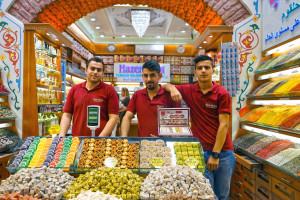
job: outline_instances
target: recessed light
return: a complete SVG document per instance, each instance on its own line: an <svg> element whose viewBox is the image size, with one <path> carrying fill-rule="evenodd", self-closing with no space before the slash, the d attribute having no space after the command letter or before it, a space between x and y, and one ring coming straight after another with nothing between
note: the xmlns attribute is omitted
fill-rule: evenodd
<svg viewBox="0 0 300 200"><path fill-rule="evenodd" d="M57 39L56 37L55 41L59 41L58 37Z"/></svg>
<svg viewBox="0 0 300 200"><path fill-rule="evenodd" d="M203 46L199 46L200 50L202 47Z"/></svg>
<svg viewBox="0 0 300 200"><path fill-rule="evenodd" d="M207 41L203 41L204 44L208 42Z"/></svg>
<svg viewBox="0 0 300 200"><path fill-rule="evenodd" d="M157 38L160 38L160 36L157 36Z"/></svg>
<svg viewBox="0 0 300 200"><path fill-rule="evenodd" d="M95 23L96 19L95 17L91 17L90 19L93 23L94 21Z"/></svg>
<svg viewBox="0 0 300 200"><path fill-rule="evenodd" d="M181 33L185 33L187 31L183 29L182 28Z"/></svg>
<svg viewBox="0 0 300 200"><path fill-rule="evenodd" d="M62 44L62 46L65 46L65 44Z"/></svg>
<svg viewBox="0 0 300 200"><path fill-rule="evenodd" d="M189 24L187 23L185 23L185 26L189 26Z"/></svg>
<svg viewBox="0 0 300 200"><path fill-rule="evenodd" d="M52 34L50 33L46 33L46 35L50 36Z"/></svg>
<svg viewBox="0 0 300 200"><path fill-rule="evenodd" d="M123 38L124 38L127 36L125 35L120 36Z"/></svg>
<svg viewBox="0 0 300 200"><path fill-rule="evenodd" d="M96 26L96 30L100 30L101 28L101 26Z"/></svg>
<svg viewBox="0 0 300 200"><path fill-rule="evenodd" d="M104 34L101 34L100 37L104 37Z"/></svg>
<svg viewBox="0 0 300 200"><path fill-rule="evenodd" d="M214 35L209 35L208 37L212 38L213 36Z"/></svg>

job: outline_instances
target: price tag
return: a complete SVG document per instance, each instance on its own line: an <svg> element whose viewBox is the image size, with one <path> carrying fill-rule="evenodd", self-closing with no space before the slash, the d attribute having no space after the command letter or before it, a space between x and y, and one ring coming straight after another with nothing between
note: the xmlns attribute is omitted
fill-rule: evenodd
<svg viewBox="0 0 300 200"><path fill-rule="evenodd" d="M61 129L59 125L53 125L48 129L48 133L52 135L58 134L59 133Z"/></svg>
<svg viewBox="0 0 300 200"><path fill-rule="evenodd" d="M105 166L109 168L113 168L117 165L118 161L115 157L108 157L104 162Z"/></svg>
<svg viewBox="0 0 300 200"><path fill-rule="evenodd" d="M156 168L161 168L164 163L163 159L161 158L152 158L151 161L151 165Z"/></svg>
<svg viewBox="0 0 300 200"><path fill-rule="evenodd" d="M185 162L188 166L192 168L196 168L198 166L199 162L200 161L194 158L187 158L185 161Z"/></svg>

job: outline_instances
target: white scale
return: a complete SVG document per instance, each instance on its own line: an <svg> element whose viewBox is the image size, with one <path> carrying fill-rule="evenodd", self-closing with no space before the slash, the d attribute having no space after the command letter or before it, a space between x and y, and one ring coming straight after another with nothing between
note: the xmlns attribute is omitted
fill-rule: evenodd
<svg viewBox="0 0 300 200"><path fill-rule="evenodd" d="M91 105L87 107L87 126L92 132L92 137L95 137L95 130L100 127L100 106L95 105Z"/></svg>

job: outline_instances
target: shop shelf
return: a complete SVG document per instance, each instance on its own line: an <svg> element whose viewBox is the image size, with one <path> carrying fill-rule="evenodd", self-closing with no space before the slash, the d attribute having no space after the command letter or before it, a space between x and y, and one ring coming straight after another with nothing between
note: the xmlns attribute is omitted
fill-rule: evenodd
<svg viewBox="0 0 300 200"><path fill-rule="evenodd" d="M8 96L10 93L11 92L0 92L0 96Z"/></svg>
<svg viewBox="0 0 300 200"><path fill-rule="evenodd" d="M284 169L283 168L272 163L267 161L267 160L261 158L252 153L245 150L241 148L236 148L236 151L240 152L245 154L262 163L264 163L271 166L271 167L275 168L284 173L287 174L292 177L298 180L300 180L300 176L299 176L296 174L294 174Z"/></svg>
<svg viewBox="0 0 300 200"><path fill-rule="evenodd" d="M259 68L253 72L257 75L265 73L269 73L274 71L285 70L289 68L294 68L299 67L300 63L300 59L296 59L298 60L294 60L290 62L284 63L286 64L277 65L264 69L259 69Z"/></svg>
<svg viewBox="0 0 300 200"><path fill-rule="evenodd" d="M39 45L35 44L35 49L37 50L41 50L48 55L53 57L60 56L55 53L57 52L53 52Z"/></svg>
<svg viewBox="0 0 300 200"><path fill-rule="evenodd" d="M62 88L58 87L57 87L46 85L37 84L38 89L39 88L50 89L51 88L53 90L62 91Z"/></svg>

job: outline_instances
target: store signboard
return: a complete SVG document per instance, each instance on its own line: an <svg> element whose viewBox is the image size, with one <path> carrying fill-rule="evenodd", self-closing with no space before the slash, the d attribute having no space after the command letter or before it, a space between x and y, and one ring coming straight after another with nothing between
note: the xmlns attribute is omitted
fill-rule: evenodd
<svg viewBox="0 0 300 200"><path fill-rule="evenodd" d="M300 0L296 1L262 1L263 6L262 7L263 12L261 17L263 25L263 51L290 39L300 35Z"/></svg>
<svg viewBox="0 0 300 200"><path fill-rule="evenodd" d="M143 82L142 73L142 67L143 63L114 63L114 77L116 77L118 82ZM159 63L160 65L162 76L160 82L170 82L170 64L168 63Z"/></svg>

